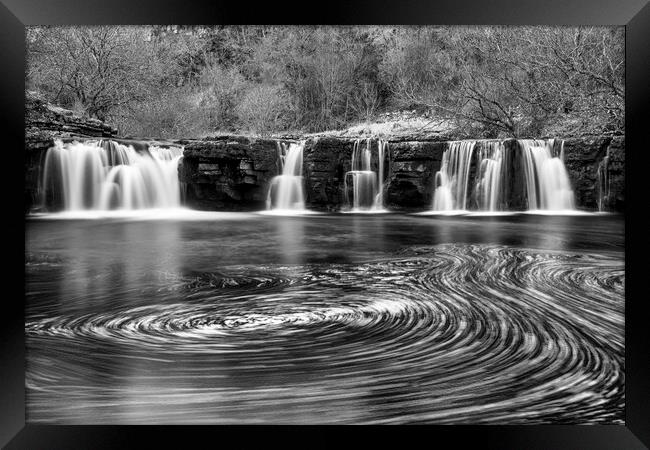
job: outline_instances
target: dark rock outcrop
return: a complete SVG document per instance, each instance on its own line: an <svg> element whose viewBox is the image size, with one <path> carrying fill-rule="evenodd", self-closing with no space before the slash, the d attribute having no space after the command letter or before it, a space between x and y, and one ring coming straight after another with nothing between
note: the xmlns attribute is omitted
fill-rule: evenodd
<svg viewBox="0 0 650 450"><path fill-rule="evenodd" d="M219 136L196 140L177 141L184 146L183 157L179 166L180 181L185 185L185 201L188 206L199 209L257 210L265 208L268 187L273 176L279 175L278 141L267 139L257 139L240 136Z"/></svg>
<svg viewBox="0 0 650 450"><path fill-rule="evenodd" d="M593 210L598 210L599 183L598 176L598 168L605 157L609 154L609 162L607 166L610 182L610 196L603 206L605 210L614 211L624 211L625 159L625 141L624 136L598 136L582 138L571 138L565 139L564 149L565 157L565 164L576 195L576 204L580 209Z"/></svg>
<svg viewBox="0 0 650 450"><path fill-rule="evenodd" d="M393 209L413 208L420 209L426 209L427 205L431 205L434 188L435 173L440 170L443 153L448 146L448 142L430 142L408 141L394 142L389 140L389 147L392 161L391 166L391 175L387 181L385 205Z"/></svg>
<svg viewBox="0 0 650 450"><path fill-rule="evenodd" d="M613 211L624 211L625 201L625 140L623 136L615 136L610 143L608 147L609 161L606 169L609 175L610 191L609 199L605 203L605 209Z"/></svg>
<svg viewBox="0 0 650 450"><path fill-rule="evenodd" d="M305 181L306 203L314 209L327 210L339 210L345 203L345 173L351 169L351 158L354 140L327 137L309 138L305 143L303 154L303 173Z"/></svg>

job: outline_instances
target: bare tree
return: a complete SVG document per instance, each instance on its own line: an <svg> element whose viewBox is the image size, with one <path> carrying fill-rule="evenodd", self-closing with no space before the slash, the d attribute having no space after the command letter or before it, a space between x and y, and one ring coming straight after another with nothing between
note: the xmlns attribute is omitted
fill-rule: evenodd
<svg viewBox="0 0 650 450"><path fill-rule="evenodd" d="M428 29L398 33L393 51L387 55L384 68L395 99L404 104L413 103L426 105L443 117L456 121L459 129L471 130L489 136L502 134L512 136L541 134L548 123L565 119L571 115L589 119L605 128L622 128L624 105L624 58L622 30L614 28L469 27Z"/></svg>
<svg viewBox="0 0 650 450"><path fill-rule="evenodd" d="M613 27L397 27L145 26L141 27L36 27L28 29L28 88L39 90L52 102L119 125L119 130L132 133L193 135L217 131L268 130L270 126L297 131L317 131L348 126L359 120L370 121L386 110L405 108L423 110L431 120L455 124L456 134L476 137L523 136L592 132L622 132L624 125L624 29Z"/></svg>
<svg viewBox="0 0 650 450"><path fill-rule="evenodd" d="M147 43L148 36L145 29L136 27L103 27L90 27L38 28L30 30L30 48L28 66L28 77L32 84L50 93L53 103L81 108L89 116L105 120L113 110L128 103L143 99L152 85L152 79L158 74L152 73L152 50Z"/></svg>

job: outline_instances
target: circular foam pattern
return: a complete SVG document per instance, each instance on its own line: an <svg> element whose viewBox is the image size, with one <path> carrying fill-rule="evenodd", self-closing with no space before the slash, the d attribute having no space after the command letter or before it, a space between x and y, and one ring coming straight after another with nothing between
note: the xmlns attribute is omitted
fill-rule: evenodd
<svg viewBox="0 0 650 450"><path fill-rule="evenodd" d="M411 248L393 258L352 265L229 267L223 273L174 278L167 286L183 300L79 314L27 319L26 330L31 349L57 341L56 357L43 354L28 369L28 386L35 391L30 397L34 411L47 407L46 393L101 402L101 385L83 387L84 367L98 362L86 352L100 351L102 364L125 364L124 356L149 361L156 370L142 369L147 377L183 379L182 406L169 404L139 420L143 423L184 422L178 412L188 408L190 421L201 422L440 423L622 423L624 410L624 262L621 255L576 254L482 245L443 245ZM140 388L130 391L141 402L163 405L170 392ZM214 382L207 385L190 381L197 376L211 377ZM106 413L108 418L119 422L123 416ZM68 420L83 419L71 411Z"/></svg>

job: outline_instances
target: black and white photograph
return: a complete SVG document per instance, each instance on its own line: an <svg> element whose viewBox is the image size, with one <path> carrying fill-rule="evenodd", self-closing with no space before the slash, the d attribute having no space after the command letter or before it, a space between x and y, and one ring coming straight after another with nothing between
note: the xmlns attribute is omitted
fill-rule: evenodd
<svg viewBox="0 0 650 450"><path fill-rule="evenodd" d="M28 424L60 425L229 424L626 425L625 252L626 35L624 26L476 25L33 25L26 27L24 211L25 237L25 419Z"/></svg>

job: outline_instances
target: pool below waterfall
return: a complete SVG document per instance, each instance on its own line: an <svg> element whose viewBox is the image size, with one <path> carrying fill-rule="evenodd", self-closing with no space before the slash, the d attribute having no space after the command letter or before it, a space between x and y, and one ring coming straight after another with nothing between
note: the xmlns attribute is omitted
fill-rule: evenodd
<svg viewBox="0 0 650 450"><path fill-rule="evenodd" d="M348 423L371 424L411 423L454 424L624 423L624 218L615 214L552 215L517 213L500 215L318 214L296 216L188 211L159 216L138 214L98 218L52 214L26 218L26 406L28 422L65 424L298 423Z"/></svg>

